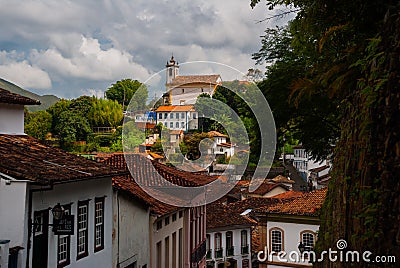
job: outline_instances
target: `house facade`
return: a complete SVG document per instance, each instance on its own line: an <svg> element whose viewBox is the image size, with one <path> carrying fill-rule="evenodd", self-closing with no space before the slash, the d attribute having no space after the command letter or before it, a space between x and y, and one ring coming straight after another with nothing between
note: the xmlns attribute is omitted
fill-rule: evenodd
<svg viewBox="0 0 400 268"><path fill-rule="evenodd" d="M293 147L294 151L293 161L293 165L299 173L300 176L306 181L309 177L311 173L311 170L317 168L324 166L329 166L329 161L327 160L318 161L313 158L313 156L308 153L305 148L304 148L300 145Z"/></svg>
<svg viewBox="0 0 400 268"><path fill-rule="evenodd" d="M207 268L221 268L225 267L240 268L251 267L251 227L256 223L246 216L241 214L240 209L238 210L231 206L226 205L221 202L217 201L207 205L207 233L206 238L207 260Z"/></svg>
<svg viewBox="0 0 400 268"><path fill-rule="evenodd" d="M320 223L319 216L319 212L326 196L326 189L317 190L292 197L288 194L286 199L284 194L282 194L277 202L273 204L255 209L253 213L259 220L260 245L257 257L258 267L272 267L276 268L285 267L312 267L311 261L314 246L316 241ZM278 252L286 252L286 259L278 257Z"/></svg>
<svg viewBox="0 0 400 268"><path fill-rule="evenodd" d="M194 106L192 105L175 106L171 105L172 106L162 106L158 107L155 111L157 115L156 124L163 123L164 127L170 130L181 130L185 131L198 129L198 113L194 110Z"/></svg>

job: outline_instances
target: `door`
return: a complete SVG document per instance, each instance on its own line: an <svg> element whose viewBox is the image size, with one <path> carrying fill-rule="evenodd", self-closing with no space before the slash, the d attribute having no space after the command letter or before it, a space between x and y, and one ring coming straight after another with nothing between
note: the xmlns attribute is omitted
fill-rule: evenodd
<svg viewBox="0 0 400 268"><path fill-rule="evenodd" d="M48 227L49 213L47 209L42 211L35 211L34 213L33 244L32 268L47 268L48 258Z"/></svg>

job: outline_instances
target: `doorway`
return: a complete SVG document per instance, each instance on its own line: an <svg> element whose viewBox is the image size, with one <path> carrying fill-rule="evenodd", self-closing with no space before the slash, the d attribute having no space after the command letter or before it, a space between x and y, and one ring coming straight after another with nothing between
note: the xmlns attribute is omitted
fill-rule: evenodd
<svg viewBox="0 0 400 268"><path fill-rule="evenodd" d="M48 227L49 213L47 209L42 211L34 211L33 224L34 222L33 229L33 247L32 264L32 268L47 268L48 260Z"/></svg>

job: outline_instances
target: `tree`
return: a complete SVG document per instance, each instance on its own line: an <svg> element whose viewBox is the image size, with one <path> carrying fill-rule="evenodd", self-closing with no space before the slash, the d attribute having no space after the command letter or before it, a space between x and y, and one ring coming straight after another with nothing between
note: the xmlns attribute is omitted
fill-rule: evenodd
<svg viewBox="0 0 400 268"><path fill-rule="evenodd" d="M122 106L116 101L112 100L108 100L95 98L92 102L90 109L88 112L87 116L92 127L111 127L115 128L122 124L123 115L122 110Z"/></svg>
<svg viewBox="0 0 400 268"><path fill-rule="evenodd" d="M55 133L56 132L55 129L59 122L59 117L62 112L69 111L69 108L71 104L71 100L61 99L60 100L48 108L46 111L50 113L52 117L52 123L51 132Z"/></svg>
<svg viewBox="0 0 400 268"><path fill-rule="evenodd" d="M39 112L28 113L28 115L25 119L25 132L29 135L41 140L45 140L47 135L51 130L52 122L52 118L51 114L45 111L37 111Z"/></svg>
<svg viewBox="0 0 400 268"><path fill-rule="evenodd" d="M88 135L92 133L89 123L87 119L71 111L64 111L59 115L58 122L55 128L55 133L58 135L60 142L62 148L67 149L73 142L78 141L86 141L88 136Z"/></svg>
<svg viewBox="0 0 400 268"><path fill-rule="evenodd" d="M267 0L267 6L271 9L280 4L295 6L298 10L296 18L289 23L287 30L288 41L270 42L271 36L264 37L265 45L255 56L259 60L277 59L270 69L275 78L272 82L284 81L284 70L289 80L284 93L289 95L287 100L295 104L295 108L314 113L322 113L326 107L329 112L314 123L322 123L310 128L311 121L305 119L307 130L315 130L314 137L318 139L321 146L330 146L321 142L336 136L333 169L333 180L329 187L328 193L322 212L321 225L316 248L320 252L332 247L338 239L345 239L352 251L362 252L366 250L373 251L374 255L391 255L399 258L400 247L399 196L400 182L397 178L400 174L400 154L397 146L400 132L398 121L400 112L398 103L400 62L399 63L400 10L397 1L377 1L371 0L339 1L321 0L312 1L302 0ZM317 263L316 267L347 267L348 263L342 262L329 263L326 258L323 263ZM357 263L358 267L381 267L381 263ZM296 127L303 139L307 137L306 129ZM328 133L330 125L332 129L339 128L336 135ZM294 118L293 125L301 124L301 118ZM253 0L250 4L255 5L260 0ZM273 45L270 49L271 53L267 49L269 44ZM288 123L293 121L290 113ZM273 96L279 93L268 92ZM333 107L325 106L334 103ZM268 74L267 81L272 77Z"/></svg>
<svg viewBox="0 0 400 268"><path fill-rule="evenodd" d="M134 110L143 110L146 108L146 104L148 96L148 94L146 86L137 80L127 79L122 80L118 81L114 84L105 92L107 99L116 101L121 104L124 110L126 109L130 102L133 96L135 95L134 103L131 104L131 108Z"/></svg>

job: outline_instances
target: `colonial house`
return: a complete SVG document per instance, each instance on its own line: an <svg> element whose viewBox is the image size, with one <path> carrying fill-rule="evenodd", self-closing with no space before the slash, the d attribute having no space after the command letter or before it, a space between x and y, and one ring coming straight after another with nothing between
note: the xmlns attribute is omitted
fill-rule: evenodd
<svg viewBox="0 0 400 268"><path fill-rule="evenodd" d="M156 124L163 123L164 127L170 130L181 130L185 131L198 129L198 115L195 110L193 105L188 105L176 106L172 105L170 106L161 106L156 109Z"/></svg>
<svg viewBox="0 0 400 268"><path fill-rule="evenodd" d="M8 267L31 267L35 268L76 266L85 267L111 267L112 253L112 177L124 174L124 172L78 156L67 153L59 149L46 146L39 141L24 134L23 130L24 122L24 105L37 104L37 101L0 89L0 234L0 240L7 241L10 255L3 251L0 257L3 263L8 262Z"/></svg>
<svg viewBox="0 0 400 268"><path fill-rule="evenodd" d="M150 267L160 268L163 267L177 267L181 268L196 267L205 267L206 244L205 239L205 230L206 210L204 205L193 207L179 207L162 203L142 190L134 179L130 175L123 180L119 179L114 179L115 185L119 184L118 188L125 187L134 194L138 194L150 204L150 214L148 219L150 248ZM120 168L127 168L127 162L141 164L141 177L136 179L143 183L154 183L158 186L158 180L154 173L154 169L150 168L151 165L156 169L159 174L169 181L181 186L195 186L204 185L216 179L206 175L196 174L175 169L150 160L143 155L135 154L114 154L103 160L107 164ZM136 239L128 233L123 233L120 237L127 237L127 239ZM176 198L171 195L171 199Z"/></svg>
<svg viewBox="0 0 400 268"><path fill-rule="evenodd" d="M222 81L221 76L216 74L210 75L179 75L179 65L177 61L175 61L173 55L169 61L166 65L166 93L163 98L164 98L164 105L187 105L195 103L199 95L204 94L212 95L218 85L221 85Z"/></svg>
<svg viewBox="0 0 400 268"><path fill-rule="evenodd" d="M217 158L221 157L225 158L229 158L234 155L234 146L229 142L228 141L228 136L224 134L220 133L216 131L211 131L207 133L213 140L213 144L208 153L216 155Z"/></svg>
<svg viewBox="0 0 400 268"><path fill-rule="evenodd" d="M326 165L324 166L323 166L316 168L310 170L310 174L309 179L311 179L312 182L314 187L317 189L325 188L329 182L331 178L330 174L329 174L331 167L327 165Z"/></svg>
<svg viewBox="0 0 400 268"><path fill-rule="evenodd" d="M302 145L298 145L293 147L294 150L293 165L296 169L301 177L306 181L309 177L311 173L311 170L317 168L325 166L329 166L329 160L324 159L326 160L319 161L315 160L313 156L308 152L306 150Z"/></svg>
<svg viewBox="0 0 400 268"><path fill-rule="evenodd" d="M319 211L324 201L327 190L323 189L310 192L298 194L291 196L290 192L282 194L280 198L272 198L278 202L256 209L251 213L259 220L260 247L257 255L258 257L259 267L271 267L275 268L284 267L311 267L310 259L312 258L312 251L316 241L320 223L319 216ZM277 254L282 251L286 253L286 259L279 259Z"/></svg>
<svg viewBox="0 0 400 268"><path fill-rule="evenodd" d="M251 227L256 224L255 221L247 217L246 213L242 214L242 212L233 206L226 205L219 201L217 201L207 205L207 233L206 237L207 259L207 268L222 268L224 267L241 268L251 267Z"/></svg>

